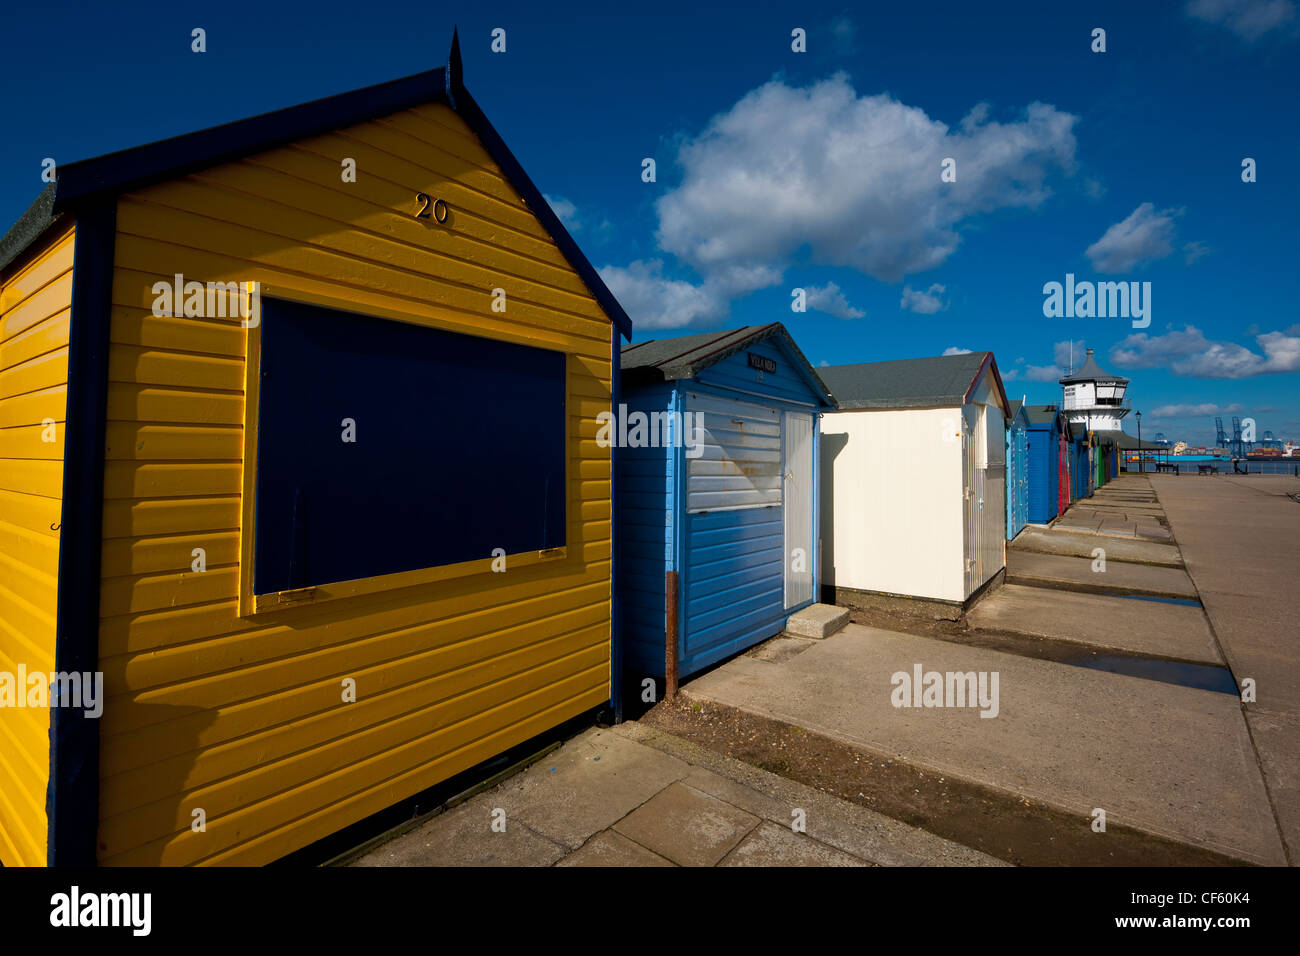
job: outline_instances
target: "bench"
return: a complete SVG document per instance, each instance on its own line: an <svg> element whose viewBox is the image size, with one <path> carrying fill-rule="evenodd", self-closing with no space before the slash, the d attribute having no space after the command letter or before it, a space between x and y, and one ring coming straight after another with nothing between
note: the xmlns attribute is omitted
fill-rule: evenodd
<svg viewBox="0 0 1300 956"><path fill-rule="evenodd" d="M1157 472L1167 472L1171 471L1176 474L1179 474L1179 465L1174 463L1157 463L1156 468Z"/></svg>
<svg viewBox="0 0 1300 956"><path fill-rule="evenodd" d="M1198 466L1198 474L1217 474L1217 468L1212 464L1199 463Z"/></svg>

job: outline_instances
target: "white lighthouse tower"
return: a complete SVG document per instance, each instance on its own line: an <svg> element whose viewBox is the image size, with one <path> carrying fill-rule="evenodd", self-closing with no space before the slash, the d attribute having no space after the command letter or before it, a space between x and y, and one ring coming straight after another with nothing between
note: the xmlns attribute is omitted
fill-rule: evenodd
<svg viewBox="0 0 1300 956"><path fill-rule="evenodd" d="M1095 362L1093 349L1087 348L1085 361L1079 369L1059 380L1064 389L1063 411L1070 423L1092 431L1122 431L1121 421L1130 409L1124 396L1129 380L1106 372Z"/></svg>

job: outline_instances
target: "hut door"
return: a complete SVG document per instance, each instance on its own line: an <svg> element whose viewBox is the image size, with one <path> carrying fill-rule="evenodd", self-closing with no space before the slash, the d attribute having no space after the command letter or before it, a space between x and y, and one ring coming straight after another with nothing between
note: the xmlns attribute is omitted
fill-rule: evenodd
<svg viewBox="0 0 1300 956"><path fill-rule="evenodd" d="M785 607L790 608L811 600L813 595L813 562L815 556L813 534L813 417L807 413L786 412L784 416L784 518L785 560L784 581Z"/></svg>

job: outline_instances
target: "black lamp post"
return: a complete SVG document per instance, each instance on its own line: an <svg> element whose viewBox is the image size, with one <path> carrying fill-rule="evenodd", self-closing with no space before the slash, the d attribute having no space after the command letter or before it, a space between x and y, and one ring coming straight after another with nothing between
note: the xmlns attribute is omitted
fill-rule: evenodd
<svg viewBox="0 0 1300 956"><path fill-rule="evenodd" d="M1139 450L1139 472L1144 474L1144 463L1143 450L1141 436L1141 414L1140 410L1135 413L1138 427Z"/></svg>

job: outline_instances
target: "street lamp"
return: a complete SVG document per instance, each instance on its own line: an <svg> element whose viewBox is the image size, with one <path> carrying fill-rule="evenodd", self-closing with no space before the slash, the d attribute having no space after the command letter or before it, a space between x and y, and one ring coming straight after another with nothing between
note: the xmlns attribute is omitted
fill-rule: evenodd
<svg viewBox="0 0 1300 956"><path fill-rule="evenodd" d="M1139 473L1144 473L1144 463L1143 450L1141 436L1141 420L1142 414L1139 409L1135 414L1137 422L1138 432L1139 446L1138 450L1139 454Z"/></svg>

